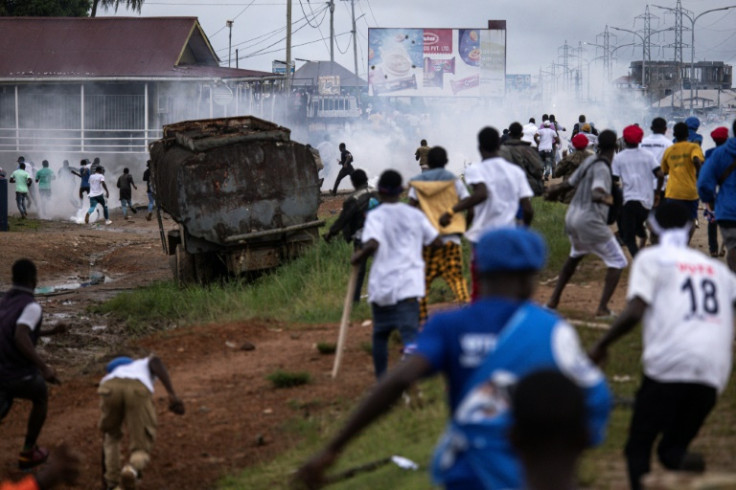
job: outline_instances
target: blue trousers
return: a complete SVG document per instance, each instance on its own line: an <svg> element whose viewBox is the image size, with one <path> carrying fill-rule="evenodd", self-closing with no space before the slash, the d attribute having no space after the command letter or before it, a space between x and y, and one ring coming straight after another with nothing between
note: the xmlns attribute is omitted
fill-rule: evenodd
<svg viewBox="0 0 736 490"><path fill-rule="evenodd" d="M395 329L399 331L405 349L414 342L418 333L419 319L419 303L416 298L409 298L392 305L382 306L375 303L371 303L373 323L372 351L376 378L379 378L386 371L388 362L388 342L391 332Z"/></svg>

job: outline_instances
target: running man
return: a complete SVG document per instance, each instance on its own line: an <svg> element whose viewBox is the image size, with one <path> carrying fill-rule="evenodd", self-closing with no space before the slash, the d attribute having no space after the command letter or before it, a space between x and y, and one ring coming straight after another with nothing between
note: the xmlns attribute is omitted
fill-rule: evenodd
<svg viewBox="0 0 736 490"><path fill-rule="evenodd" d="M317 488L323 484L324 473L337 459L348 443L383 414L387 412L410 386L421 379L442 373L446 377L451 421L448 434L440 442L433 464L433 480L449 490L471 490L489 488L525 488L520 463L507 437L511 425L509 389L525 375L541 369L551 369L565 374L584 390L586 407L585 413L587 434L586 445L596 444L602 441L611 404L610 393L601 372L591 364L581 348L575 330L555 313L546 311L530 301L537 282L537 273L545 264L547 253L543 239L537 233L521 228L506 228L489 231L479 241L477 261L482 284L482 298L463 308L434 315L419 335L415 352L392 370L371 390L339 432L313 457L298 470L296 477L310 488ZM471 440L478 444L461 444Z"/></svg>
<svg viewBox="0 0 736 490"><path fill-rule="evenodd" d="M81 179L79 193L80 206L83 206L83 196L85 192L89 195L90 191L90 186L89 179L91 174L89 168L87 167L88 161L87 159L82 159L80 162L80 167L79 171L71 170L72 173Z"/></svg>
<svg viewBox="0 0 736 490"><path fill-rule="evenodd" d="M129 172L129 170L126 166L123 171L123 175L120 176L117 182L117 186L119 189L119 195L124 219L127 220L128 216L127 209L129 208L134 214L138 212L136 210L132 205L131 201L132 195L131 187L137 190L137 186L134 184L132 176Z"/></svg>
<svg viewBox="0 0 736 490"><path fill-rule="evenodd" d="M51 181L56 179L54 172L49 167L49 163L47 160L43 160L41 169L36 173L36 177L35 179L38 184L40 199L39 198L40 204L39 208L42 218L46 218L46 205L50 202L52 194L51 189Z"/></svg>
<svg viewBox="0 0 736 490"><path fill-rule="evenodd" d="M20 162L18 168L10 175L9 182L15 184L16 196L16 201L17 207L22 219L27 218L27 212L26 201L29 201L28 194L32 180L29 173L25 171L26 166L24 162Z"/></svg>
<svg viewBox="0 0 736 490"><path fill-rule="evenodd" d="M337 190L342 179L350 175L354 171L353 162L353 157L351 153L346 148L345 142L339 144L340 155L340 159L338 159L338 163L341 167L333 187L332 192L333 196L337 194Z"/></svg>
<svg viewBox="0 0 736 490"><path fill-rule="evenodd" d="M112 222L109 218L109 210L105 198L109 198L109 191L106 185L102 167L98 166L95 173L89 178L90 188L89 195L90 207L85 216L85 223L89 223L90 216L95 210L98 203L103 207L104 216L106 225L112 224ZM103 197L103 189L105 194Z"/></svg>
<svg viewBox="0 0 736 490"><path fill-rule="evenodd" d="M558 306L563 290L575 272L578 265L585 255L592 253L599 257L608 266L599 304L595 313L595 317L608 317L612 315L608 305L618 283L624 267L628 264L626 257L607 223L608 209L614 202L611 194L612 178L610 166L615 153L617 138L616 133L610 130L605 130L599 134L599 154L589 157L573 174L570 179L549 189L545 196L546 200L556 200L558 195L574 187L576 190L565 217L565 229L571 244L570 254L561 270L553 293L546 306L554 310Z"/></svg>
<svg viewBox="0 0 736 490"><path fill-rule="evenodd" d="M55 369L42 360L35 347L40 337L65 332L65 328L62 324L47 332L41 332L42 308L35 300L34 293L37 283L37 268L31 260L21 259L12 264L12 288L0 300L0 421L9 413L14 399L29 400L32 404L24 443L18 459L18 468L24 471L46 462L49 451L36 444L46 419L48 404L48 392L46 382L60 384Z"/></svg>
<svg viewBox="0 0 736 490"><path fill-rule="evenodd" d="M453 292L456 303L466 303L470 300L467 284L462 272L463 266L461 238L466 229L465 217L461 214L454 215L451 223L446 228L439 225L439 217L452 205L469 196L467 189L461 180L445 169L448 159L446 150L438 145L429 151L427 157L428 168L410 180L409 203L421 209L435 228L440 232L443 247L423 247L423 256L425 267L425 284L426 293L420 301L420 323L423 324L428 319L427 295L433 281L441 276Z"/></svg>
<svg viewBox="0 0 736 490"><path fill-rule="evenodd" d="M702 456L688 453L688 446L695 437L729 380L732 364L733 310L736 299L736 278L723 263L688 247L689 232L693 224L689 210L680 204L667 202L659 206L648 222L657 244L639 252L632 265L625 309L591 351L590 356L598 364L606 358L608 347L632 330L643 320L643 381L637 393L625 451L631 489L642 489L640 478L650 471L651 452L656 439L661 435L657 449L660 462L669 470L704 468Z"/></svg>
<svg viewBox="0 0 736 490"><path fill-rule="evenodd" d="M421 211L399 201L403 191L401 174L392 170L385 170L378 181L378 191L381 204L367 214L362 235L362 248L354 253L351 259L352 265L359 265L370 256L374 257L369 276L368 291L373 320L372 351L376 378L380 379L386 370L388 362L388 339L393 330L399 330L406 351L411 350L417 336L419 324L419 299L425 295L424 262L422 258L422 246L441 246L439 235Z"/></svg>
<svg viewBox="0 0 736 490"><path fill-rule="evenodd" d="M157 428L156 410L153 396L155 379L159 379L166 389L169 400L169 411L182 416L185 412L184 405L175 392L165 365L157 356L152 356L136 360L126 357L119 357L112 360L106 368L108 374L101 380L98 390L101 400L101 415L99 426L104 435L103 448L105 472L103 476L108 488L119 488L123 490L134 490L140 480L142 472L149 463ZM129 448L129 462L121 467L121 444L123 436L122 424L125 423L128 432Z"/></svg>
<svg viewBox="0 0 736 490"><path fill-rule="evenodd" d="M151 221L154 202L155 200L152 182L151 179L151 172L150 168L151 160L148 160L146 164L146 169L144 172L142 179L146 183L147 187L147 195L148 201L146 221Z"/></svg>

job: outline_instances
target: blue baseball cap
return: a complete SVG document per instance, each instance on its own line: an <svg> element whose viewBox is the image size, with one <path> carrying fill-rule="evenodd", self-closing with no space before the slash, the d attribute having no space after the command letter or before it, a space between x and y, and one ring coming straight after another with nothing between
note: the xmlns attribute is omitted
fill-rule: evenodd
<svg viewBox="0 0 736 490"><path fill-rule="evenodd" d="M691 116L687 118L686 117L685 122L689 129L697 130L699 127L701 123L699 119L695 116Z"/></svg>
<svg viewBox="0 0 736 490"><path fill-rule="evenodd" d="M489 231L482 236L475 249L475 261L478 272L483 273L507 271L529 271L538 270L544 267L547 257L547 247L545 241L539 233L523 228L513 228L509 227Z"/></svg>
<svg viewBox="0 0 736 490"><path fill-rule="evenodd" d="M115 370L118 367L132 363L133 359L129 357L122 356L115 358L106 365L106 371L108 374Z"/></svg>

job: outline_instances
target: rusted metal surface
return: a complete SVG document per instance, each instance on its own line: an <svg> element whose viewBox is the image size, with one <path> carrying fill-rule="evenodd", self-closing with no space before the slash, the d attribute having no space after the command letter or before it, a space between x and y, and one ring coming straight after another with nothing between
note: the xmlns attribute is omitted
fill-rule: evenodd
<svg viewBox="0 0 736 490"><path fill-rule="evenodd" d="M256 118L244 117L182 123L164 127L165 138L151 144L152 175L156 196L164 210L185 228L187 235L223 247L232 246L232 237L245 236L255 233L294 227L293 230L301 230L301 226L312 222L318 227L317 214L320 199L317 172L311 152L304 145L289 140L289 130ZM297 233L285 234L283 240L304 241L304 230ZM187 250L193 254L198 251L187 244ZM188 144L180 135L185 135L192 144ZM208 148L197 152L196 148ZM256 137L262 133L264 138Z"/></svg>

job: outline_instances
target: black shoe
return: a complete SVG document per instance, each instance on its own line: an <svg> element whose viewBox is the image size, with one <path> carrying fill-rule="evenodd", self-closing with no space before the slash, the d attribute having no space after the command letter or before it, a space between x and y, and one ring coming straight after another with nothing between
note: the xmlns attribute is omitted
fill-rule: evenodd
<svg viewBox="0 0 736 490"><path fill-rule="evenodd" d="M691 453L687 452L683 458L678 469L682 471L690 472L695 473L701 473L705 472L706 466L704 458L701 453Z"/></svg>

